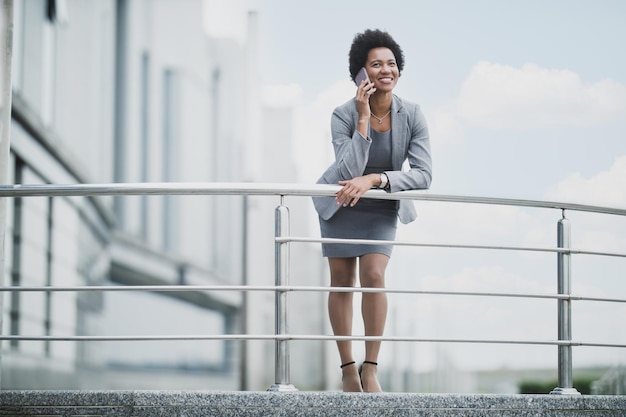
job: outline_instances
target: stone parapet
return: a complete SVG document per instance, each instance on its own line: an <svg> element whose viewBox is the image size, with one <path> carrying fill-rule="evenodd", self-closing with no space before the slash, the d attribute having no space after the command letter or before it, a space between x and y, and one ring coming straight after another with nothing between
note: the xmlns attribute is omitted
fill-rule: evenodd
<svg viewBox="0 0 626 417"><path fill-rule="evenodd" d="M442 394L389 393L375 394L365 394L330 392L253 392L203 391L0 391L0 416L77 416L154 417L183 416L187 417L226 416L240 417L283 416L318 416L322 417L345 416L529 416L598 416L609 417L626 415L626 396L540 395Z"/></svg>

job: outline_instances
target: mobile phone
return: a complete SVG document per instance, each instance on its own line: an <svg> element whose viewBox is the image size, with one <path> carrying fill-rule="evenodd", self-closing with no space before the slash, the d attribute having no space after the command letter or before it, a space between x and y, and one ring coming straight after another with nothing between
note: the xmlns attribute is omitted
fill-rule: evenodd
<svg viewBox="0 0 626 417"><path fill-rule="evenodd" d="M362 81L366 79L369 83L369 78L367 74L366 69L363 67L357 74L355 78L355 84L358 86L360 86Z"/></svg>

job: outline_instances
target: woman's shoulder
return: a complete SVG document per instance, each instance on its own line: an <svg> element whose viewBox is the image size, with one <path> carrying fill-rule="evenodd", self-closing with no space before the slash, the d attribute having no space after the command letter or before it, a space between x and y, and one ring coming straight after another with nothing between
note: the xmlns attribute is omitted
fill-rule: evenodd
<svg viewBox="0 0 626 417"><path fill-rule="evenodd" d="M420 105L414 102L406 100L394 95L394 99L393 106L396 106L395 111L398 115L402 114L406 119L409 125L413 127L418 127L425 124L425 117L421 109Z"/></svg>
<svg viewBox="0 0 626 417"><path fill-rule="evenodd" d="M356 105L355 100L356 99L352 98L347 101L339 106L335 107L334 112L348 114L352 113L356 111Z"/></svg>
<svg viewBox="0 0 626 417"><path fill-rule="evenodd" d="M420 105L416 103L402 98L394 94L393 98L394 104L398 111L404 111L408 113L414 113L420 110Z"/></svg>

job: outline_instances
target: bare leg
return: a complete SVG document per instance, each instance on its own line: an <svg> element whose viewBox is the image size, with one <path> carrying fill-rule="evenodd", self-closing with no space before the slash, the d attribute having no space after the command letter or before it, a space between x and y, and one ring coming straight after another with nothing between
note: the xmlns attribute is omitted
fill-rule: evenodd
<svg viewBox="0 0 626 417"><path fill-rule="evenodd" d="M363 293L362 302L362 314L364 322L365 336L383 336L387 314L387 297L386 293ZM385 288L385 271L390 257L382 254L374 253L365 255L360 258L359 271L360 269L360 283L363 288ZM377 366L370 363L364 363L361 375L364 392L378 392L382 391L377 378ZM379 341L369 341L365 343L365 361L377 363L381 344Z"/></svg>
<svg viewBox="0 0 626 417"><path fill-rule="evenodd" d="M332 328L335 335L344 335L348 336L352 335L353 306L353 293L349 292L329 292L328 305L329 316ZM330 268L331 282L331 287L354 287L356 280L356 258L328 258ZM343 392L361 392L362 389L356 365L350 365L341 368L343 375ZM345 364L353 361L352 349L352 345L351 341L337 341L337 345L340 357L341 363Z"/></svg>

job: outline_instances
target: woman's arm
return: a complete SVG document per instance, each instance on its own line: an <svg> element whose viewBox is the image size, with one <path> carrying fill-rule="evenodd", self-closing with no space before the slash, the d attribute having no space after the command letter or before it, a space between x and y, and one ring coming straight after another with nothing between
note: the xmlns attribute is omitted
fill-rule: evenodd
<svg viewBox="0 0 626 417"><path fill-rule="evenodd" d="M420 108L416 104L413 116L409 120L411 121L410 130L411 136L406 157L411 168L407 171L386 171L389 181L389 191L393 192L405 190L422 189L429 189L432 179L432 165L429 133L427 124L424 116Z"/></svg>
<svg viewBox="0 0 626 417"><path fill-rule="evenodd" d="M346 108L342 106L334 111L331 120L331 126L332 140L335 156L335 164L340 174L342 180L347 180L363 174L368 161L369 149L372 142L370 138L361 134L355 127L353 115L348 113Z"/></svg>

